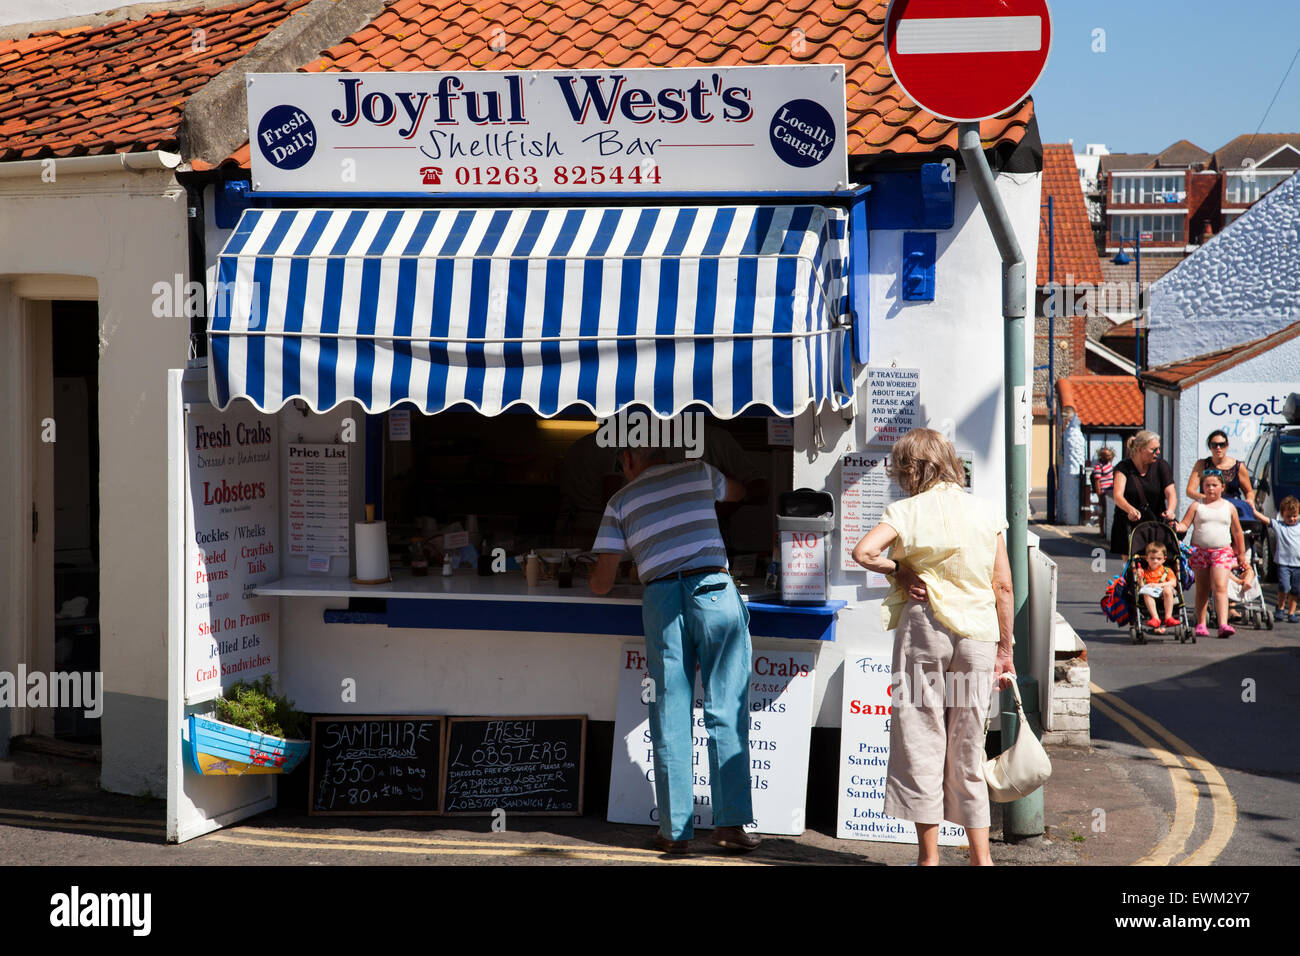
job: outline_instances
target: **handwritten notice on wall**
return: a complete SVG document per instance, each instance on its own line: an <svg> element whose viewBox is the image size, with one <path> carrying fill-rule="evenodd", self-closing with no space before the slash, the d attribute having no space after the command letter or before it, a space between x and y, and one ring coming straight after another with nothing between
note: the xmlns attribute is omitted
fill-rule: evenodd
<svg viewBox="0 0 1300 956"><path fill-rule="evenodd" d="M889 753L890 729L897 690L891 694L891 662L887 652L878 655L845 649L837 838L897 843L916 843L915 824L888 816L883 811ZM966 845L967 837L963 827L945 821L940 825L939 842L944 845Z"/></svg>
<svg viewBox="0 0 1300 956"><path fill-rule="evenodd" d="M764 833L796 835L803 833L814 679L814 653L754 650L749 690L749 775L755 823L746 828ZM644 698L649 675L644 642L624 644L621 652L615 727L615 752L610 782L608 818L610 822L659 825L654 786L654 749L649 727L648 705ZM697 672L692 714L694 828L713 828L707 731L703 711L703 692Z"/></svg>
<svg viewBox="0 0 1300 956"><path fill-rule="evenodd" d="M186 602L185 606L186 700L190 703L209 699L236 681L254 679L277 670L278 598L248 596L252 587L280 577L277 517L276 420L241 401L223 413L214 410L190 411L186 419L187 471L190 502L186 509Z"/></svg>
<svg viewBox="0 0 1300 956"><path fill-rule="evenodd" d="M918 369L900 368L867 368L867 403L866 440L869 445L892 445L907 432L919 425L919 395L920 373Z"/></svg>
<svg viewBox="0 0 1300 956"><path fill-rule="evenodd" d="M906 497L902 488L887 475L888 456L881 454L854 454L843 455L840 465L841 496L840 505L841 569L845 571L862 571L861 567L852 559L852 551L860 539L878 523L885 508L889 503ZM885 587L887 583L883 575L868 571L866 584L870 587Z"/></svg>
<svg viewBox="0 0 1300 956"><path fill-rule="evenodd" d="M341 444L290 444L287 456L289 554L330 555L347 555L349 540L348 505L349 478L348 471L348 446Z"/></svg>

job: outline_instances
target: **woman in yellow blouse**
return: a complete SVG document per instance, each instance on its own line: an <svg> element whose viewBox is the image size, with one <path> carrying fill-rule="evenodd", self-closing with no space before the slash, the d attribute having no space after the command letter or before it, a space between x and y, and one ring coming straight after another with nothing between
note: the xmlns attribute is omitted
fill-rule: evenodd
<svg viewBox="0 0 1300 956"><path fill-rule="evenodd" d="M964 492L964 466L950 443L934 430L917 428L900 439L891 453L890 474L910 497L887 506L881 521L854 548L854 558L862 567L888 575L892 585L882 607L884 629L895 631L893 658L893 706L884 812L917 825L919 865L938 864L938 829L944 819L966 827L972 865L990 865L988 788L983 776L984 726L994 681L1004 688L1014 679L1012 578L1004 538L1005 521L986 503Z"/></svg>

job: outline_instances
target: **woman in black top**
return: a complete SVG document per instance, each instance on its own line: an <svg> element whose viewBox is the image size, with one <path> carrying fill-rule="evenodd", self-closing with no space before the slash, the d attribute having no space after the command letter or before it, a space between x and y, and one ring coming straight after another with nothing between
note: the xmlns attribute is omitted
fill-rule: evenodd
<svg viewBox="0 0 1300 956"><path fill-rule="evenodd" d="M1253 503L1254 493L1247 471L1242 462L1227 455L1228 437L1223 430L1214 430L1207 439L1207 445L1211 452L1211 456L1197 461L1190 476L1187 491L1188 496L1199 502L1204 496L1199 492L1202 475L1211 470L1218 471L1224 480L1223 498L1241 499Z"/></svg>
<svg viewBox="0 0 1300 956"><path fill-rule="evenodd" d="M1115 511L1111 541L1111 553L1127 555L1129 534L1133 525L1143 520L1176 520L1177 496L1171 469L1160 457L1160 437L1152 431L1137 432L1128 442L1128 457L1115 466L1113 492Z"/></svg>

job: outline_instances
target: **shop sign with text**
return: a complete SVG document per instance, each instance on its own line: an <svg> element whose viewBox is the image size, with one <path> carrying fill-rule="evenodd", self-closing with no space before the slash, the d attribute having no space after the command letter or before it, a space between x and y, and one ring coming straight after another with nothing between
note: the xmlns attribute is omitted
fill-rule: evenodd
<svg viewBox="0 0 1300 956"><path fill-rule="evenodd" d="M844 70L840 64L817 65L619 70L251 74L246 78L253 188L260 191L336 193L423 193L433 195L735 191L834 191L848 186Z"/></svg>

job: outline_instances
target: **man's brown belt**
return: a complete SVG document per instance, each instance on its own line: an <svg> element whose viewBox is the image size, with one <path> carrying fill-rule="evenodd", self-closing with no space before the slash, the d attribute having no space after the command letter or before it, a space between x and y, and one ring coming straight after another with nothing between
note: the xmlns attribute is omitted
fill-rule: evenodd
<svg viewBox="0 0 1300 956"><path fill-rule="evenodd" d="M691 568L676 572L651 580L648 584L660 583L664 581L677 580L687 577L712 573L727 573L727 569L722 567L704 567L702 568Z"/></svg>

